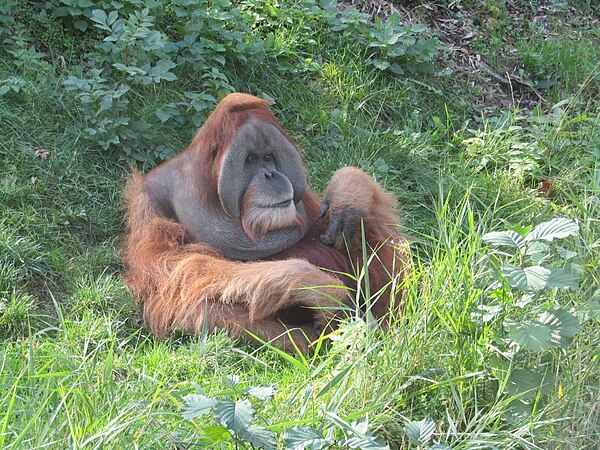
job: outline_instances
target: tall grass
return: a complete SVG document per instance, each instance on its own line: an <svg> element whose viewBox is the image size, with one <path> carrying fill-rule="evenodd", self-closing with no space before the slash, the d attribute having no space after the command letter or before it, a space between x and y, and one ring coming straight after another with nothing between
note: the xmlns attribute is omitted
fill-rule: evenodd
<svg viewBox="0 0 600 450"><path fill-rule="evenodd" d="M393 289L402 292L403 314L386 330L374 326L368 317L350 317L312 356L286 355L266 345L252 346L231 340L221 333L195 337L175 336L162 342L149 334L122 280L119 247L123 227L120 193L129 169L115 153L100 152L71 131L81 111L64 90L65 67L15 65L12 58L0 61L0 82L16 76L27 82L23 89L0 96L0 449L54 449L193 448L212 430L206 421L188 422L181 417L182 399L199 385L210 395L223 395L223 377L238 374L242 386L275 385L275 397L256 410L259 422L279 434L298 425L331 430L339 438L342 421L332 425L332 416L348 423L368 417L370 430L385 439L391 449L426 449L438 443L452 449L595 449L600 443L600 326L600 199L600 111L597 101L597 49L589 32L570 45L537 34L520 37L517 49L528 69L558 80L547 102L532 112L497 110L486 116L474 112L474 90L459 77L390 77L360 60L360 51L337 41L304 72L263 72L230 67L229 80L237 90L268 94L277 100L273 110L303 151L311 184L321 190L333 171L345 164L361 167L397 196L413 252L414 271ZM509 227L529 227L554 217L572 217L579 224L579 236L566 244L582 267L579 289L552 293L539 308L560 304L578 316L580 329L570 345L510 360L503 345L510 341L500 315L483 320L473 315L487 305L494 268L482 235ZM525 392L514 389L514 380L525 368L544 366L554 376L551 385ZM432 418L436 429L428 441L417 444L405 434L405 424ZM168 103L197 82L185 72L178 84L156 93ZM165 138L182 148L194 131L164 127ZM368 302L376 302L379 294L366 288L355 295ZM548 199L539 190L539 182L548 182L555 188ZM348 274L366 282L367 271ZM494 46L505 45L504 36L495 36ZM492 50L482 47L483 56L493 60ZM140 105L156 103L157 99L139 99ZM515 311L516 295L506 307Z"/></svg>

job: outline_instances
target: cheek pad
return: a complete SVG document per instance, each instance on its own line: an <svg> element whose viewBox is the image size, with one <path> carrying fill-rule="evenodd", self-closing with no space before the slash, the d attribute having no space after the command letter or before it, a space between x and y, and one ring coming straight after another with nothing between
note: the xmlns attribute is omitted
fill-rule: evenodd
<svg viewBox="0 0 600 450"><path fill-rule="evenodd" d="M243 196L252 177L244 171L244 163L249 149L256 145L251 128L250 130L245 124L239 130L229 147L225 150L225 155L222 160L219 174L218 189L218 193L219 199L224 210L228 215L236 218L240 218Z"/></svg>
<svg viewBox="0 0 600 450"><path fill-rule="evenodd" d="M255 120L251 120L240 128L233 141L227 150L222 161L218 185L218 195L223 208L229 216L240 218L243 196L252 178L252 174L244 172L244 165L247 153L253 149L260 149L262 153L273 153L277 170L289 179L293 187L294 193L294 200L297 204L301 199L306 188L306 178L299 152L295 146L283 136L281 132L272 124Z"/></svg>

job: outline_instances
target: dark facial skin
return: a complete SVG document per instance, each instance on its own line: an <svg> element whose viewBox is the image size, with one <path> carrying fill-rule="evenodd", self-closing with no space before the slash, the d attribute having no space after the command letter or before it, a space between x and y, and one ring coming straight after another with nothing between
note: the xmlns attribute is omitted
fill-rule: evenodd
<svg viewBox="0 0 600 450"><path fill-rule="evenodd" d="M156 169L146 181L148 192L160 192L160 208L184 226L194 241L207 244L219 251L228 259L249 260L263 259L278 253L294 245L302 239L305 231L293 223L268 231L258 239L248 236L242 225L242 212L246 193L251 191L250 202L252 207L265 208L267 212L285 208L293 202L298 216L305 218L304 207L301 200L306 188L306 179L298 150L272 124L252 119L238 130L221 163L218 186L218 200L206 202L206 192L198 192L194 181L196 164L188 159L194 158L193 152Z"/></svg>
<svg viewBox="0 0 600 450"><path fill-rule="evenodd" d="M293 202L298 203L302 197L306 188L306 180L299 152L273 125L263 122L252 120L240 128L228 150L222 162L221 173L219 178L218 191L222 206L226 213L234 217L239 217L242 209L243 196L251 183L260 183L266 200L275 203L286 201L288 194L292 194ZM286 180L291 184L293 192L288 191L289 187Z"/></svg>

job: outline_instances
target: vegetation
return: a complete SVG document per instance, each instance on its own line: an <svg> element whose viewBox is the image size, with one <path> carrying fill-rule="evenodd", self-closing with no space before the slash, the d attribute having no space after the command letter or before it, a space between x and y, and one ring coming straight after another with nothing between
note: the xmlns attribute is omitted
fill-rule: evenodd
<svg viewBox="0 0 600 450"><path fill-rule="evenodd" d="M8 0L0 5L0 448L208 448L591 449L600 445L600 181L600 36L597 5L588 1L505 1L371 2L229 0L54 0L43 2ZM233 90L274 99L274 112L303 151L311 184L321 190L333 171L344 165L360 166L397 195L414 251L415 271L404 284L404 315L386 331L372 327L368 318L351 318L312 356L288 355L269 347L235 343L222 334L175 337L161 342L148 333L120 277L119 241L123 231L121 192L132 163L146 170L183 148L218 100Z"/></svg>

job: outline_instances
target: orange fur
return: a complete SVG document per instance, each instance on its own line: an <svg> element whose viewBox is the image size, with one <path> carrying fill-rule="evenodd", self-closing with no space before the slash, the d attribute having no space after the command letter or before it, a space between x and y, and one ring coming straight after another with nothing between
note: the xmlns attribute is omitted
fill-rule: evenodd
<svg viewBox="0 0 600 450"><path fill-rule="evenodd" d="M144 176L135 171L126 188L125 199L128 230L123 249L123 256L126 268L125 278L132 292L142 306L144 318L150 330L160 337L167 337L173 330L180 329L195 333L204 329L224 329L233 337L246 336L245 330L291 351L296 345L304 352L320 330L332 326L336 308L346 299L346 291L334 286L347 285L354 288L352 280L320 269L321 267L335 271L350 272L361 264L360 248L350 247L350 255L342 242L337 241L334 248L323 245L318 238L325 230L328 218L347 207L358 208L364 212L365 234L370 248L377 251L377 256L369 269L373 292L385 288L391 277L402 275L402 270L409 267L405 240L397 231L398 218L394 212L395 199L359 169L343 168L334 175L326 191L330 204L329 214L322 220L318 218L321 199L308 188L302 200L310 223L301 224L309 229L305 238L293 247L263 261L240 262L226 259L210 246L192 241L183 226L167 214L160 198L150 193L145 183L153 173ZM196 190L202 193L206 202L215 202L220 162L237 128L252 116L274 124L284 132L263 101L243 94L233 94L221 103L199 132L188 149L175 158L195 158L201 165L196 170L211 174L208 181L200 177L194 181ZM258 215L245 227L258 236L279 225L278 219ZM284 323L277 313L300 307L311 316L310 322L294 324ZM393 305L393 294L389 288L372 310L376 317L383 317ZM287 215L280 221L291 221ZM302 289L313 286L317 289Z"/></svg>

